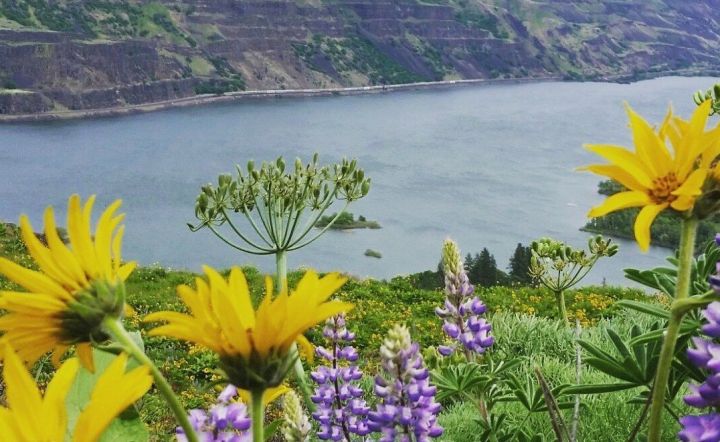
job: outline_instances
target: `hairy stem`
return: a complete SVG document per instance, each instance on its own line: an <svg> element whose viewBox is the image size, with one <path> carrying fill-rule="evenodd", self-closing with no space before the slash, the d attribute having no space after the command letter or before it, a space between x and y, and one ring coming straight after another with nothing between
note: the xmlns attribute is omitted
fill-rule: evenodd
<svg viewBox="0 0 720 442"><path fill-rule="evenodd" d="M157 367L137 344L123 326L119 319L108 317L102 322L106 329L118 343L122 345L124 350L141 364L147 366L150 370L155 382L157 388L169 406L179 424L184 431L189 442L198 442L197 436L192 426L189 421L187 413L163 375Z"/></svg>
<svg viewBox="0 0 720 442"><path fill-rule="evenodd" d="M311 399L312 394L305 370L300 359L297 344L293 343L290 350L293 357L296 357L293 367L294 374L298 383L306 406L310 412L315 411L315 406ZM277 288L278 293L282 292L283 288L287 288L287 251L280 251L276 253L276 266L277 272L276 274Z"/></svg>
<svg viewBox="0 0 720 442"><path fill-rule="evenodd" d="M684 313L673 310L671 314L664 338L653 387L648 434L648 442L660 442L662 421L666 391L680 326ZM689 296L690 278L698 220L694 218L683 219L682 225L677 282L674 304L681 301Z"/></svg>
<svg viewBox="0 0 720 442"><path fill-rule="evenodd" d="M252 404L251 403L252 411L251 415L252 423L252 430L253 442L264 442L264 408L262 399L263 397L263 390L256 390L251 392Z"/></svg>

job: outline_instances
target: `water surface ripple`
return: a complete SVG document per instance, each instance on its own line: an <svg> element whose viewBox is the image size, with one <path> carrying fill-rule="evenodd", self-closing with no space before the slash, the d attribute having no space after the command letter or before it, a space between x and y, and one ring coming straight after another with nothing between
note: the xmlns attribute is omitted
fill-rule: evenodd
<svg viewBox="0 0 720 442"><path fill-rule="evenodd" d="M654 122L660 122L670 101L682 116L692 111L691 92L711 86L717 79L668 77L626 85L599 83L547 83L483 86L379 95L251 101L96 120L0 125L0 219L16 221L20 213L27 213L39 230L43 207L51 203L63 211L67 195L98 193L101 205L122 197L127 215L125 256L143 263L196 270L204 263L222 267L252 263L269 272L275 267L272 258L245 255L227 248L209 232L190 233L184 223L193 221L193 205L200 186L223 172L233 172L235 163L275 159L278 155L307 159L317 150L322 161L335 161L344 156L356 157L374 182L370 194L349 210L380 222L383 230L330 232L309 247L290 256L290 269L303 265L379 278L436 268L441 241L449 235L459 242L463 252L478 252L486 246L504 268L516 244L548 235L582 246L589 235L577 230L584 224L587 209L603 199L596 192L597 177L573 169L597 160L580 146L586 142L629 144L623 100ZM622 269L629 266L645 268L661 264L668 250L655 248L643 255L632 242L622 241L619 255L598 265L587 281L623 282ZM381 251L382 260L362 256L366 248Z"/></svg>

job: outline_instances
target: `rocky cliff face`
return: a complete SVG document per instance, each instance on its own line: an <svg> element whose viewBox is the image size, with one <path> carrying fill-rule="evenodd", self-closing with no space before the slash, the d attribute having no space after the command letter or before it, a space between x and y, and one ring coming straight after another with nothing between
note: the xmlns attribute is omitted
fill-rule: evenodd
<svg viewBox="0 0 720 442"><path fill-rule="evenodd" d="M205 93L219 93L242 89L268 89L336 87L467 78L560 77L570 79L634 78L669 71L708 73L720 71L717 54L720 49L720 0L689 1L681 0L547 0L539 3L510 0L290 0L262 1L216 0L69 0L61 2L46 0L0 0L0 114L46 112L52 110L102 108L169 100Z"/></svg>

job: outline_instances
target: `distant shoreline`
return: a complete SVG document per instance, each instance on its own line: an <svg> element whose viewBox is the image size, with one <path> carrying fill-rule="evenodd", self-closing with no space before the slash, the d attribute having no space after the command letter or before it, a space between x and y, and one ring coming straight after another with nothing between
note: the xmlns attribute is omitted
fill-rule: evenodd
<svg viewBox="0 0 720 442"><path fill-rule="evenodd" d="M231 92L220 95L208 94L157 102L106 108L78 110L58 111L34 114L0 115L0 123L22 123L111 117L158 111L169 109L238 101L249 99L300 98L377 94L393 92L450 88L460 86L537 83L542 82L569 81L560 76L550 76L546 77L537 77L502 79L473 79L410 83L390 85L318 89L295 89L261 90ZM608 76L586 81L628 83L668 76L718 76L720 72L696 71L668 71L663 72L639 74L632 76L624 75Z"/></svg>

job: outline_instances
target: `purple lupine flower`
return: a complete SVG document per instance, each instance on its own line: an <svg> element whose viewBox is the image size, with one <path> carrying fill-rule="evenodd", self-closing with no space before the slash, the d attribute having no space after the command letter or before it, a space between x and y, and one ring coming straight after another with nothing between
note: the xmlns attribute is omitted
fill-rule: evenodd
<svg viewBox="0 0 720 442"><path fill-rule="evenodd" d="M322 333L329 344L328 348L322 347L316 347L316 354L328 362L329 366L321 366L311 373L311 377L318 386L311 398L318 406L312 417L320 423L320 429L317 434L319 439L338 441L343 440L350 441L353 434L364 438L370 431L367 421L367 415L370 411L363 398L363 391L357 386L357 382L362 378L362 371L352 363L358 360L358 353L351 345L347 345L355 339L355 334L347 330L344 313L328 319Z"/></svg>
<svg viewBox="0 0 720 442"><path fill-rule="evenodd" d="M679 421L683 428L678 434L679 439L684 442L715 442L720 441L720 414L715 413L696 416L683 416Z"/></svg>
<svg viewBox="0 0 720 442"><path fill-rule="evenodd" d="M694 337L692 340L693 346L688 348L687 353L688 360L696 366L709 372L704 382L699 385L689 384L690 394L684 397L684 401L689 405L695 407L700 408L720 406L720 344L708 339L701 337ZM715 321L720 310L720 302L713 302L706 307L702 314L708 321L701 329L707 334L706 330L708 330L711 337L715 334L715 329L718 325Z"/></svg>
<svg viewBox="0 0 720 442"><path fill-rule="evenodd" d="M693 345L687 349L687 358L692 364L708 372L704 382L699 385L689 384L690 394L684 397L685 403L696 408L716 407L720 406L720 344L716 343L712 339L720 337L720 302L711 302L702 312L702 316L708 321L702 327L702 332L711 339L700 337L691 338ZM686 442L720 442L720 413L711 413L706 415L694 416L684 416L679 420L683 428L678 434L679 439ZM714 289L718 290L717 281L713 281L716 276L711 278L710 282ZM720 239L719 235L716 240Z"/></svg>
<svg viewBox="0 0 720 442"><path fill-rule="evenodd" d="M703 325L702 329L703 333L711 337L716 338L720 338L720 302L713 302L707 306L705 310L703 310L702 314L708 322Z"/></svg>
<svg viewBox="0 0 720 442"><path fill-rule="evenodd" d="M494 339L490 334L492 327L485 319L478 317L486 312L487 308L477 296L473 296L474 288L470 282L463 266L459 249L456 243L448 238L443 245L442 258L445 277L445 287L446 297L443 307L436 308L435 313L444 320L443 331L454 343L438 347L438 352L444 356L450 356L460 343L468 359L473 359L475 354L481 354L494 343Z"/></svg>
<svg viewBox="0 0 720 442"><path fill-rule="evenodd" d="M380 442L409 441L424 441L440 436L444 429L438 425L436 419L441 407L435 400L436 388L429 383L429 372L425 365L417 343L413 343L407 328L397 324L388 334L380 349L384 375L377 375L375 381L375 393L380 399L376 409L369 413L368 423L371 429L380 434Z"/></svg>
<svg viewBox="0 0 720 442"><path fill-rule="evenodd" d="M232 402L237 393L237 388L229 384L218 397L217 402L208 411L196 409L190 410L188 417L201 442L250 442L252 438L251 426L252 422L245 404L241 402ZM176 432L176 438L178 442L187 442L187 438L182 427L177 427Z"/></svg>

